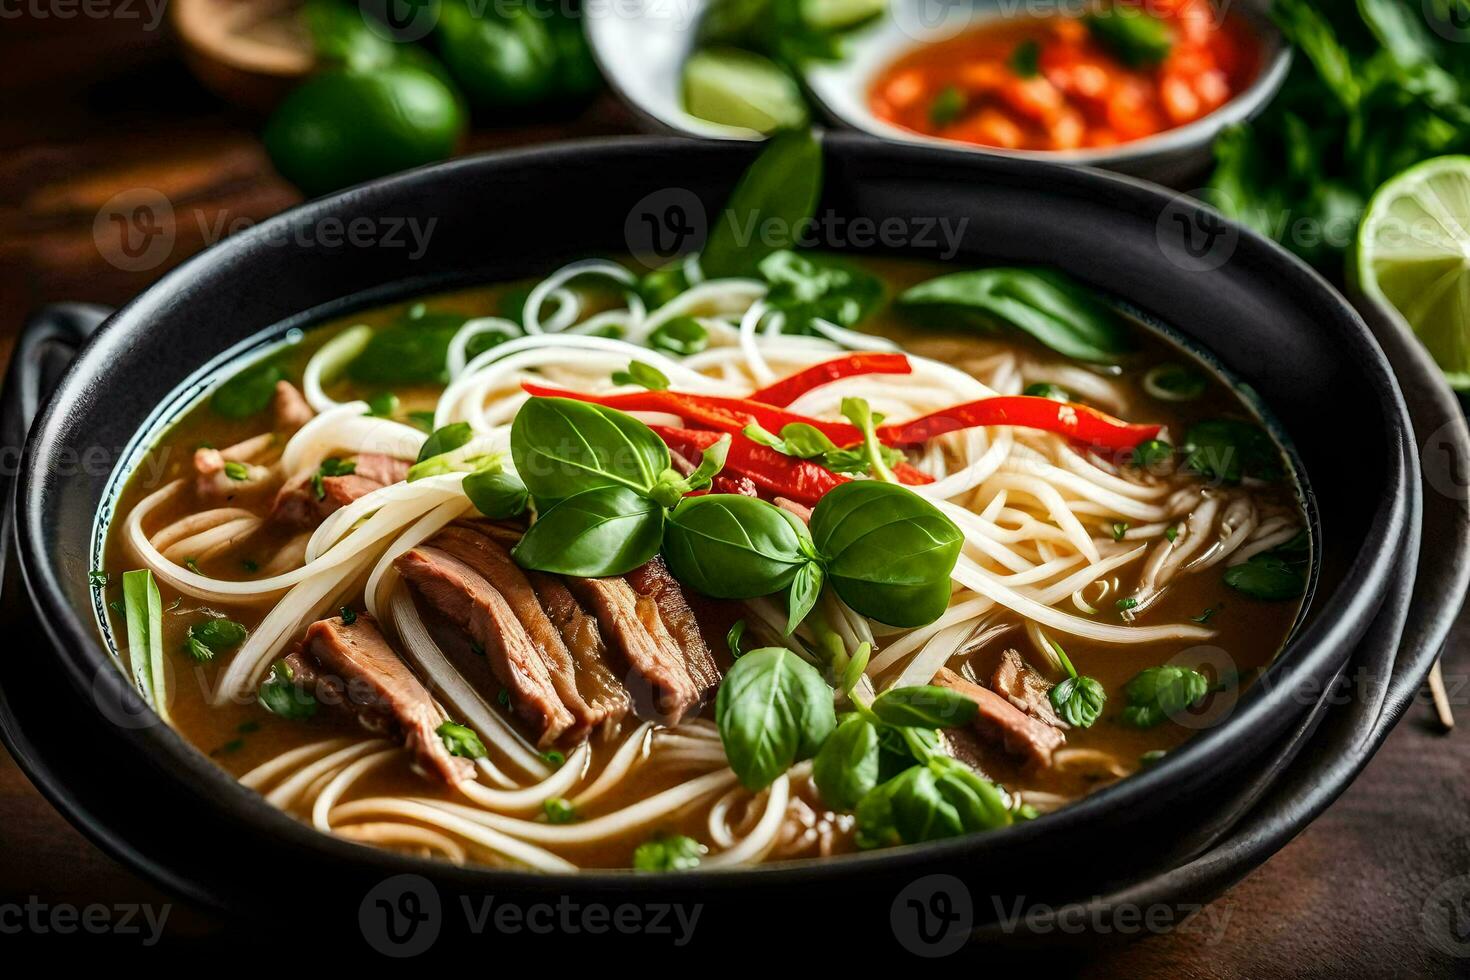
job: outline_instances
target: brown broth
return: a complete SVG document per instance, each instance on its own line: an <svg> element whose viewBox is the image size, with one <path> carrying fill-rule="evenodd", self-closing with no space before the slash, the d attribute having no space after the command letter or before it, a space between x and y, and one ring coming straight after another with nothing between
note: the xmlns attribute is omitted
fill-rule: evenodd
<svg viewBox="0 0 1470 980"><path fill-rule="evenodd" d="M1106 751L1133 772L1145 753L1173 749L1200 726L1170 722L1142 731L1119 723L1124 683L1144 668L1170 662L1208 664L1201 669L1213 678L1238 670L1243 686L1271 661L1291 633L1301 601L1269 602L1252 599L1225 586L1218 567L1178 582L1148 613L1144 623L1181 622L1215 609L1208 624L1219 633L1205 645L1168 642L1115 646L1070 639L1065 649L1079 672L1101 680L1110 698L1102 718L1091 729L1068 731L1068 747ZM229 655L198 666L182 651L188 627L222 612L253 630L268 611L270 604L237 604L207 610L201 602L162 586L172 714L176 729L224 770L237 776L289 749L338 735L362 734L356 723L324 709L308 721L289 721L272 714L254 702L216 706L207 700ZM1131 393L1125 418L1166 422L1176 441L1193 421L1214 417L1254 418L1225 381L1171 341L1140 326L1138 350L1121 375ZM225 446L260 432L262 420L229 421L200 403L159 436L150 456L151 466L140 466L121 492L114 513L120 517L108 531L102 567L112 573L106 599L120 599L120 573L136 564L121 534L121 517L159 485L190 473L193 451L202 444ZM911 352L964 368L999 350L1019 350L1038 363L1062 362L1059 356L1012 332L996 336L918 328L885 312L866 327L900 341ZM998 750L984 750L983 771L1008 788L1078 797L1113 779L1082 771L1066 772L1021 768ZM685 810L626 839L554 850L586 868L627 866L636 845L655 832L677 832L704 839L708 804ZM1166 362L1193 363L1211 379L1207 392L1196 401L1164 404L1145 395L1138 383L1149 367ZM455 798L455 792L416 774L404 760L378 769L354 786L348 799L380 795ZM578 815L585 819L620 808L688 778L688 774L644 767ZM399 317L412 304L404 303L337 319L311 331L282 361L295 381L309 354L338 331L360 322L379 327ZM425 300L430 310L476 315L495 315L517 285L498 285L439 295ZM925 263L887 260L862 263L898 289L952 269ZM981 680L989 680L1002 649L1014 645L1034 664L1041 666L1023 631L1015 631L972 658L970 666ZM1300 512L1297 494L1288 481L1258 490L1257 499ZM250 578L239 554L204 563L202 572L224 578ZM433 408L437 388L396 389L404 411ZM150 529L197 509L189 492L150 522ZM328 388L333 397L344 400L379 394L374 389L341 380ZM1228 692L1216 695L1199 718L1218 718ZM259 561L284 539L267 535L261 538ZM1124 589L1137 577L1137 561L1123 570ZM1098 617L1117 623L1119 614L1110 605L1100 608ZM840 834L835 851L851 849L851 840ZM126 635L119 615L111 625L115 635ZM271 493L252 508L265 513ZM496 864L493 855L474 852L478 860ZM593 754L597 760L611 755L610 747Z"/></svg>

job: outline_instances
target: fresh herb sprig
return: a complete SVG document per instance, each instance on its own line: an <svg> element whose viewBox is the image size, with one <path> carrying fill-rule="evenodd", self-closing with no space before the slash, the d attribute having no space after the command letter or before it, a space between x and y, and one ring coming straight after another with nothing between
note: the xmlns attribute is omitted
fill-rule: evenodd
<svg viewBox="0 0 1470 980"><path fill-rule="evenodd" d="M1106 691L1100 682L1094 678L1079 674L1061 646L1048 638L1047 642L1068 676L1050 689L1048 696L1053 708L1061 719L1073 727L1090 728L1100 716L1107 699Z"/></svg>

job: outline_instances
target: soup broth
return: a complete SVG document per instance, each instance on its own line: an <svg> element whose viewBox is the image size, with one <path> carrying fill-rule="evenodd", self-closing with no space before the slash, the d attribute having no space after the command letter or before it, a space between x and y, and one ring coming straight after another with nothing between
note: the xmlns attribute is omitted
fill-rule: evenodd
<svg viewBox="0 0 1470 980"><path fill-rule="evenodd" d="M1016 819L1035 817L1130 775L1220 717L1288 639L1306 591L1305 522L1289 463L1240 396L1205 363L1140 323L1123 324L1131 350L1107 368L1063 356L1022 332L974 322L921 323L909 304L886 303L861 323L862 334L818 333L761 348L772 374L782 377L877 337L926 366L913 377L852 377L833 384L900 424L924 407L968 400L933 390L963 375L1001 397L1056 398L1127 420L1161 425L1159 459L1139 456L1147 444L1110 452L1037 429L992 424L897 447L898 460L926 479L947 480L998 446L1008 446L1008 464L942 501L970 514L961 564L1048 609L1047 623L956 584L943 620L921 626L890 626L855 613L830 587L818 604L850 667L862 639L872 638L862 683L837 699L839 715L893 686L933 685L940 672L1006 700L974 721L938 729L940 749L998 788ZM292 589L230 598L179 585L183 570L219 583L250 583L292 571L331 553L316 539L333 519L314 525L281 521L279 498L295 475L282 464L306 437L262 404L248 413L213 394L164 431L119 494L99 568L108 573L109 633L129 663L123 571L152 566L128 531L129 519L169 562L159 574L163 660L170 722L203 753L296 816L356 840L468 862L545 868L673 867L825 856L873 845L861 807L831 805L807 754L762 789L732 775L713 697L672 726L635 710L579 740L539 740L510 684L486 682L478 692L506 730L476 732L486 755L473 763L472 792L434 777L396 728L365 730L360 715L320 702L306 718L272 710L262 685L285 683L278 668L316 618L348 629L368 620L370 586L384 588L376 619L387 641L423 676L421 664L405 653L404 621L384 613L406 598L441 647L487 652L403 574L369 582L386 553L437 541L420 523L438 514L440 527L476 515L468 501L412 509L340 581L277 622ZM524 347L523 364L479 392L469 382L495 366L506 336L533 329L521 313L535 282L467 289L335 319L264 359L267 381L301 386L334 343L353 356L320 372L316 409L361 401L356 419L391 418L398 440L465 418L496 433L518 415L524 378L578 392L642 391L608 369L631 370L636 357L608 346ZM736 390L763 387L742 355L740 326L756 297L714 290L688 303L688 314L647 358L655 368L672 360ZM644 348L619 281L592 271L529 297L546 337L591 337L620 331ZM744 622L743 650L782 645L821 666L813 625L784 636L785 599L703 601L683 584L719 671L735 670L726 633ZM324 437L308 455L305 489L317 498L367 468L368 453L350 437ZM1191 463L1181 446L1222 419L1261 435L1243 471L1218 460ZM445 378L422 378L401 369L432 330L467 339L450 391L473 410L447 405ZM980 722L1002 707L1060 737L1045 763ZM868 259L853 266L885 283L891 296L957 270L926 263ZM1106 695L1090 724L1053 725L1067 704L1054 690L1072 675L1064 663ZM789 410L836 422L844 415L817 390L790 402ZM1209 689L1172 706L1143 687L1196 682ZM209 649L208 623L237 622L251 639ZM630 806L674 796L649 819L628 816ZM1016 654L1023 674L1010 691L997 677ZM682 362L679 337L703 336L702 349ZM1106 638L1070 634L1050 622L1095 626ZM377 519L366 509L339 532L347 535ZM1251 575L1276 583L1295 575L1302 588L1263 588ZM669 389L688 390L689 379L664 366ZM1060 597L1041 594L1093 567ZM634 411L658 429L670 412ZM406 343L372 348L390 331ZM222 449L226 470L204 470ZM354 369L374 356L389 366Z"/></svg>

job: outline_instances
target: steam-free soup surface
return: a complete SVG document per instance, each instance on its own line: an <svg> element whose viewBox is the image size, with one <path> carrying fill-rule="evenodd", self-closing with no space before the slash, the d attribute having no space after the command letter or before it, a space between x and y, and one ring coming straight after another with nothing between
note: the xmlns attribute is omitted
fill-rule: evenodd
<svg viewBox="0 0 1470 980"><path fill-rule="evenodd" d="M948 733L948 748L1007 791L1044 812L1133 773L1227 713L1234 695L1271 661L1288 636L1299 610L1300 596L1269 600L1226 585L1226 564L1174 579L1135 624L1194 624L1213 632L1207 639L1104 644L1047 630L1080 675L1097 679L1108 698L1101 716L1091 727L1070 727L1065 734L1066 763L1040 767L965 728ZM1078 403L1088 404L1094 388L1110 395L1096 406L1125 420L1160 423L1176 446L1197 423L1228 418L1254 424L1254 415L1214 372L1152 331L1133 325L1134 350L1115 371L1068 360L1016 331L984 331L956 324L924 325L888 307L862 324L862 330L897 342L905 351L999 385L1010 370L1017 386L1053 383ZM361 742L366 736L357 719L323 708L307 719L285 718L263 707L253 688L217 703L212 699L234 652L225 650L204 664L188 655L191 630L223 616L256 633L275 602L204 602L164 584L160 588L172 722L188 740L237 777L290 751L337 737ZM196 479L195 454L202 447L229 447L270 429L269 412L226 418L206 400L188 411L163 434L121 493L100 566L109 572L112 636L125 637L118 574L140 563L121 530L122 517L170 481ZM307 332L297 345L270 356L283 378L299 385L309 359L329 339L359 325L400 331L413 322L457 326L467 318L518 312L530 284L518 283L459 291L346 316ZM580 867L629 867L640 844L682 834L718 854L710 829L712 807L729 807L728 827L747 833L763 812L764 797L731 788L626 831L579 841L539 844ZM1126 685L1143 671L1166 664L1195 666L1216 690L1204 705L1149 728L1125 722ZM767 859L839 853L855 848L853 816L831 811L807 777L793 781L788 824ZM650 758L592 801L575 806L575 827L696 778L707 770L694 763L659 763L668 736L654 733L639 753ZM1052 685L1066 677L1035 643L1022 616L1000 609L984 625L995 637L946 665L962 676L987 685L1009 649ZM348 370L326 384L325 392L339 402L363 399L397 419L426 427L444 386L440 381L387 384L362 381ZM431 799L468 804L463 794L416 771L411 754L401 751L353 781L339 803L380 798ZM271 564L301 530L267 522L243 544L186 566L219 580L246 581L272 573ZM1056 604L1064 613L1119 627L1130 625L1125 598L1136 592L1147 565L1140 559ZM1288 470L1275 447L1283 477L1270 482L1249 479L1218 490L1249 499L1255 523L1303 521ZM150 534L211 507L236 507L261 518L271 513L272 494L209 503L186 491L148 515L143 531ZM864 261L862 267L882 277L892 294L956 269L912 262ZM591 784L638 721L630 715L616 732L593 734L588 774L567 797ZM703 622L705 639L728 667L725 632L733 620L754 618L738 606L725 605L725 614ZM1176 400L1166 384L1180 366L1200 385L1188 400ZM468 860L507 864L506 856L461 839ZM1117 458L1119 481L1188 480L1173 473L1155 478L1132 471ZM604 290L587 292L586 315L618 305ZM416 593L416 605L440 636L453 632ZM874 659L905 635L878 627ZM577 383L576 363L545 372L557 384ZM482 694L513 725L521 725L495 689ZM533 806L513 816L555 825L555 814ZM1123 544L1139 524L1120 517L1109 522ZM961 503L980 514L994 496L976 493ZM390 839L388 846L435 852L437 848L419 841ZM362 583L340 604L362 615ZM551 768L575 749L564 745L548 754ZM307 819L310 793L287 807ZM1138 543L1155 546L1165 535L1160 528ZM712 726L695 722L692 730L710 737ZM905 661L874 681L892 680ZM1045 521L1044 506L1024 504ZM706 704L700 717L713 720L714 707ZM922 468L923 456L910 452L911 463ZM1170 521L1183 530L1189 515ZM1012 502L1024 496L1012 483Z"/></svg>

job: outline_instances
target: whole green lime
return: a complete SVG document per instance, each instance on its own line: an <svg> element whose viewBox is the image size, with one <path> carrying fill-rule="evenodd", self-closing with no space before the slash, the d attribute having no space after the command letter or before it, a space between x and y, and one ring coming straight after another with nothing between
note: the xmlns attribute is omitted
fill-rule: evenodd
<svg viewBox="0 0 1470 980"><path fill-rule="evenodd" d="M536 104L557 93L558 51L544 18L526 7L477 14L456 3L446 3L441 7L439 29L439 54L474 105L489 109L521 107Z"/></svg>
<svg viewBox="0 0 1470 980"><path fill-rule="evenodd" d="M464 113L453 91L431 72L409 64L395 64L363 72L332 70L315 75L286 98L268 122L263 137L267 151L279 172L311 196L449 157L465 128Z"/></svg>

